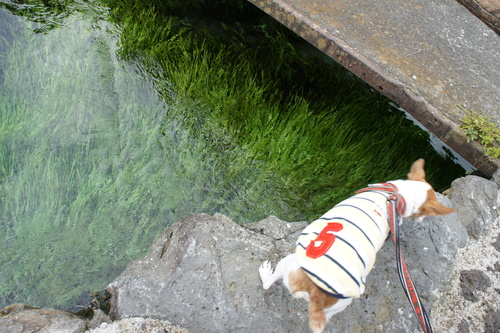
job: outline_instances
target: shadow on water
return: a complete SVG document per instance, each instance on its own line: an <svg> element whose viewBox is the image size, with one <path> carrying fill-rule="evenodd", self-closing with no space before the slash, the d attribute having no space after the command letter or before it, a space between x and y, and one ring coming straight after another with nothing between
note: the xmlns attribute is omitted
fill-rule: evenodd
<svg viewBox="0 0 500 333"><path fill-rule="evenodd" d="M104 288L132 260L143 255L166 226L193 212L224 213L241 223L259 220L271 214L287 220L310 220L366 183L404 177L411 162L419 156L427 159L430 179L442 190L464 170L434 152L428 141L428 135L414 126L389 102L245 2L229 1L208 5L199 0L187 10L173 2L105 1L110 9L95 2L17 1L0 6L0 169L0 306L15 302L60 308L86 306L92 291Z"/></svg>

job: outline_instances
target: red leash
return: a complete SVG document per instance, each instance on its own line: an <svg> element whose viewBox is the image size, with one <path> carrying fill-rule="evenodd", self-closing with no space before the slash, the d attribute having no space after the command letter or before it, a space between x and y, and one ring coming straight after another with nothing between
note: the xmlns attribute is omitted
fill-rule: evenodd
<svg viewBox="0 0 500 333"><path fill-rule="evenodd" d="M355 193L360 193L370 191L380 191L389 193L388 201L389 223L392 235L392 239L395 245L397 262L398 274L405 293L413 308L414 312L419 320L424 332L429 333L433 332L430 320L421 301L407 268L400 245L399 226L399 220L401 220L405 210L406 206L404 199L398 192L397 188L394 184L387 183L370 185L366 188L358 191Z"/></svg>

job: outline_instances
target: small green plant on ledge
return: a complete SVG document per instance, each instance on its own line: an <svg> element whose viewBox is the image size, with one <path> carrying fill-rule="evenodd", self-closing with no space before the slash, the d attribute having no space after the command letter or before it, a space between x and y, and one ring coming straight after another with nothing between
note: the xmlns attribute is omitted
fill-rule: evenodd
<svg viewBox="0 0 500 333"><path fill-rule="evenodd" d="M491 121L489 117L480 114L473 110L467 110L464 106L459 106L466 111L466 115L461 120L463 125L460 125L467 137L468 142L475 140L484 146L485 155L491 158L500 158L500 129L496 124Z"/></svg>

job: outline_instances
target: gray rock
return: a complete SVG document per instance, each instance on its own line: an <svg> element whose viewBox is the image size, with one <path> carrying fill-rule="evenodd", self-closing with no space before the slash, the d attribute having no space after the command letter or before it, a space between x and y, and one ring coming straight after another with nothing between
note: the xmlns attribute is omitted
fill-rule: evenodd
<svg viewBox="0 0 500 333"><path fill-rule="evenodd" d="M276 293L266 297L261 285L258 268L265 259L277 260L281 254L276 249L288 247L289 252L293 246L287 240L297 229L292 226L283 228L290 232L281 234L279 240L266 235L271 232L272 226L268 231L266 223L255 226L259 231L253 231L237 224L225 216L217 214L213 216L200 214L190 216L168 228L155 244L152 251L147 257L132 264L109 286L112 294L110 316L114 319L136 316L141 316L165 319L182 326L193 332L248 332L252 331L271 332L304 331L307 326L305 322L305 306L289 299L286 290L276 288ZM302 320L296 320L297 313Z"/></svg>
<svg viewBox="0 0 500 333"><path fill-rule="evenodd" d="M420 296L431 302L435 302L435 293L437 290L444 291L451 287L448 283L453 266L453 261L458 249L464 247L468 240L467 229L460 223L456 212L452 214L427 218L422 222L418 222L410 219L405 222L401 229L401 240L403 251L413 279L417 285L425 286L425 289L421 288ZM451 206L449 199L438 194L438 198L441 203L447 206Z"/></svg>
<svg viewBox="0 0 500 333"><path fill-rule="evenodd" d="M95 309L92 318L89 322L88 325L88 329L93 329L98 327L103 323L108 323L108 324L112 322L109 316L105 314L102 310L98 309L96 311Z"/></svg>
<svg viewBox="0 0 500 333"><path fill-rule="evenodd" d="M103 323L98 327L85 332L88 333L189 333L188 329L181 328L175 325L173 325L168 321L155 319L136 317L132 317L119 320L112 323Z"/></svg>
<svg viewBox="0 0 500 333"><path fill-rule="evenodd" d="M462 294L465 299L469 301L476 302L480 300L478 296L474 293L478 290L481 291L486 291L487 288L491 286L491 281L489 277L483 272L479 270L465 270L460 272L460 285L462 289Z"/></svg>
<svg viewBox="0 0 500 333"><path fill-rule="evenodd" d="M470 332L470 326L469 322L466 319L462 319L462 320L458 326L458 333L466 333Z"/></svg>
<svg viewBox="0 0 500 333"><path fill-rule="evenodd" d="M492 311L488 312L485 318L485 327L484 332L487 333L496 333L499 331L500 325L500 311L496 310L498 311Z"/></svg>
<svg viewBox="0 0 500 333"><path fill-rule="evenodd" d="M492 176L491 181L496 183L498 187L499 185L500 187L500 167Z"/></svg>
<svg viewBox="0 0 500 333"><path fill-rule="evenodd" d="M497 234L497 238L496 241L492 244L497 251L500 252L500 233L498 236Z"/></svg>
<svg viewBox="0 0 500 333"><path fill-rule="evenodd" d="M265 260L271 260L274 264L284 256L294 251L296 239L307 223L287 223L272 216L260 222L240 226L221 214L213 216L199 214L190 216L168 228L156 242L148 256L131 264L108 288L112 294L110 316L114 319L138 316L166 319L187 328L191 332L308 332L308 306L305 301L293 299L286 288L279 282L266 291L262 289L257 267ZM393 241L388 241L379 253L375 268L369 276L366 293L343 312L330 320L326 332L419 332L419 326L399 282L395 262ZM458 248L467 242L467 233L454 214L418 223L410 220L405 222L402 235L405 257L415 283L429 311L435 298L434 291L449 288L451 261Z"/></svg>
<svg viewBox="0 0 500 333"><path fill-rule="evenodd" d="M452 183L450 193L453 206L456 210L460 221L467 229L470 236L476 238L483 236L490 232L491 228L490 223L495 220L498 216L497 204L498 186L493 182L483 178L475 176L467 176L456 180Z"/></svg>
<svg viewBox="0 0 500 333"><path fill-rule="evenodd" d="M65 311L49 309L29 309L16 311L0 317L0 332L5 333L29 333L33 332L44 333L82 333L86 331L87 325L86 321L69 312Z"/></svg>

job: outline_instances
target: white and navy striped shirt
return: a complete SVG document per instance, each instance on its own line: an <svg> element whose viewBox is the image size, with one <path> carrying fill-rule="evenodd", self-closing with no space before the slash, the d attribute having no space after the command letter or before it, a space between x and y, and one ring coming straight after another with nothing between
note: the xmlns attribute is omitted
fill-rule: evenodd
<svg viewBox="0 0 500 333"><path fill-rule="evenodd" d="M297 242L296 253L300 264L306 273L320 289L333 296L339 298L359 297L365 290L366 277L374 265L376 254L385 242L390 230L387 218L387 192L375 191L361 193L342 201L321 217L306 227ZM319 248L326 245L327 249L320 250L321 254L318 258L311 258L311 252L306 250L308 246ZM328 231L333 228L341 231ZM332 235L335 236L332 243Z"/></svg>

